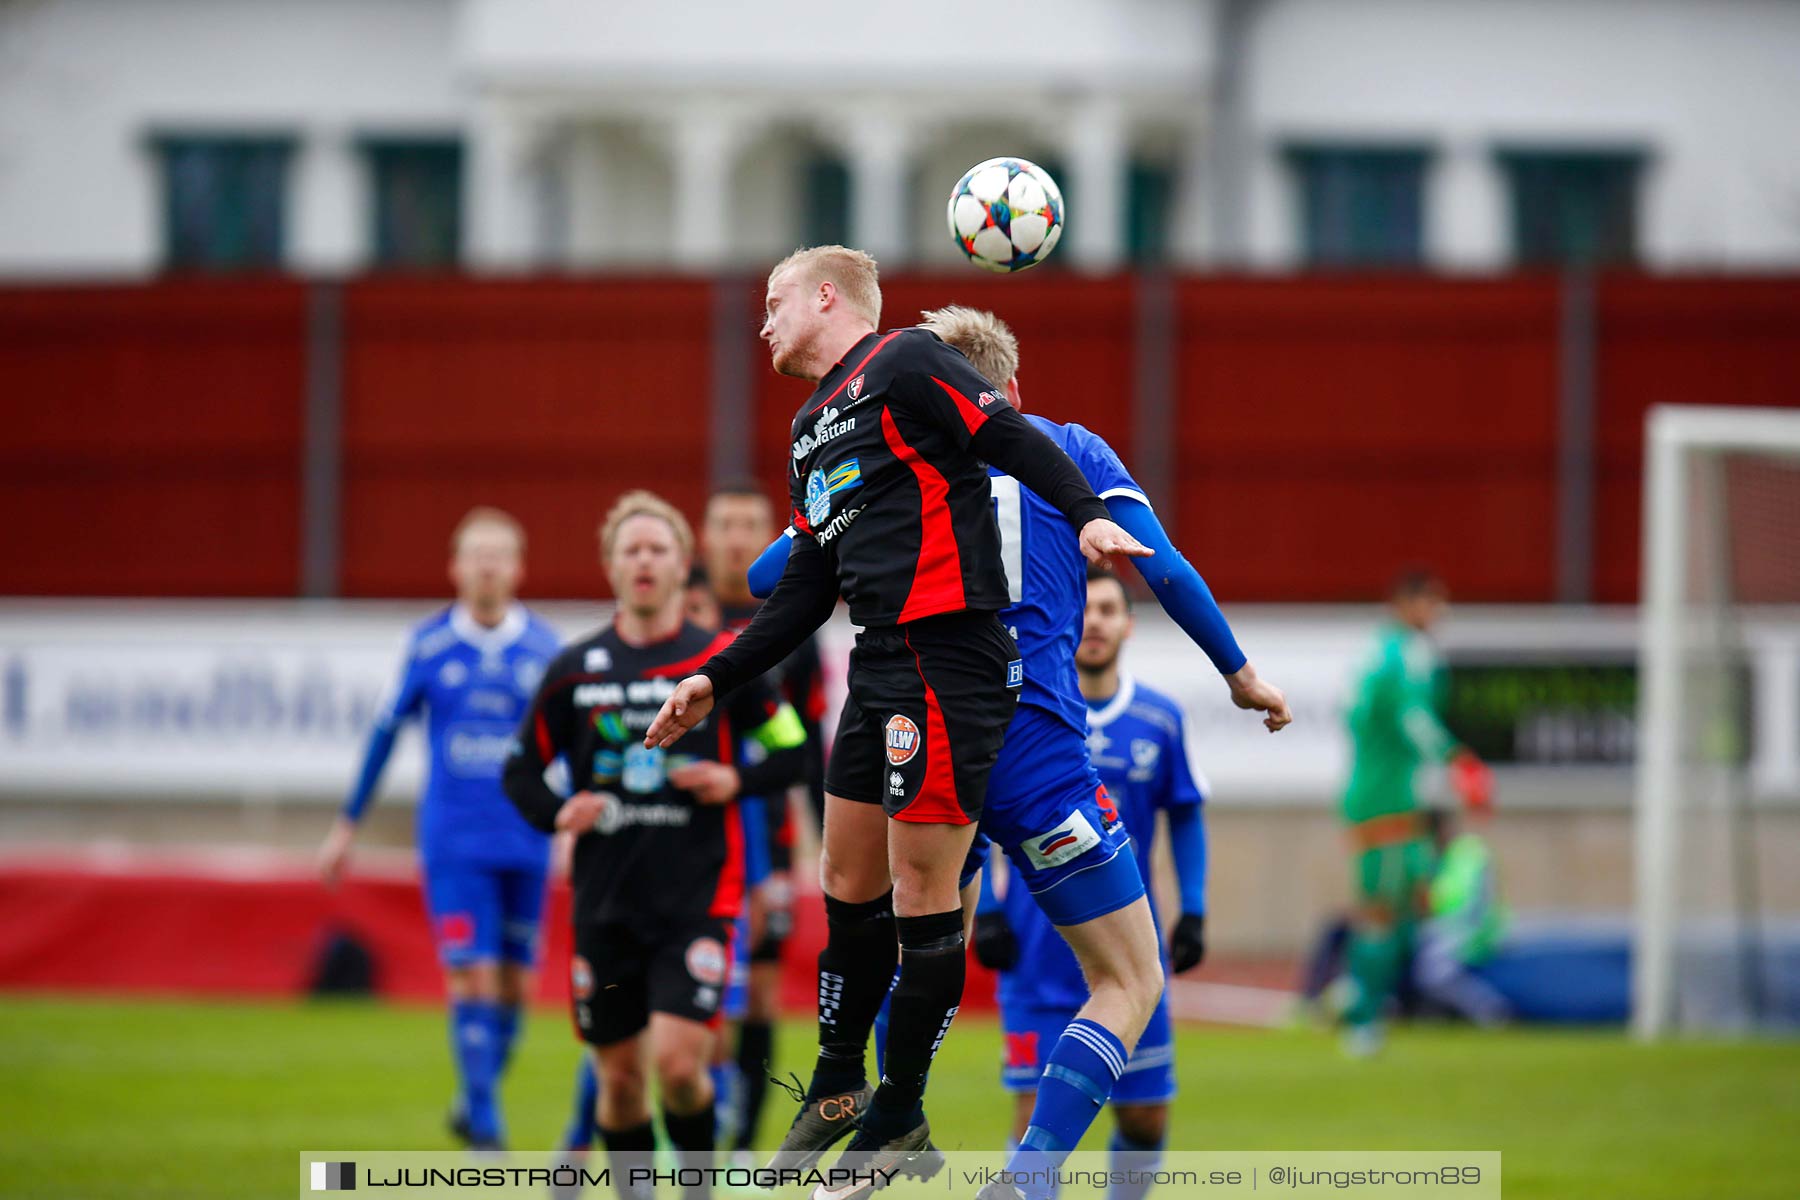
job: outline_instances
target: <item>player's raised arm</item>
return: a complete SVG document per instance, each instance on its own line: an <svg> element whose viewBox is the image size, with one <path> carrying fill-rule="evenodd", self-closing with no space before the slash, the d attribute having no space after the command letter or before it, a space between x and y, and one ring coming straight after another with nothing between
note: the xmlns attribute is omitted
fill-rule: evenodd
<svg viewBox="0 0 1800 1200"><path fill-rule="evenodd" d="M426 681L415 639L409 639L406 656L397 684L378 710L367 740L358 773L339 815L334 821L319 850L318 863L321 876L328 885L335 885L342 875L358 824L372 802L402 725L418 713L423 703Z"/></svg>
<svg viewBox="0 0 1800 1200"><path fill-rule="evenodd" d="M994 386L977 373L961 353L929 334L932 344L926 347L928 366L896 382L896 392L909 400L921 413L968 444L981 459L1011 475L1057 509L1080 534L1082 551L1091 562L1112 554L1140 556L1150 552L1116 524L1076 464L1054 442L1024 419Z"/></svg>

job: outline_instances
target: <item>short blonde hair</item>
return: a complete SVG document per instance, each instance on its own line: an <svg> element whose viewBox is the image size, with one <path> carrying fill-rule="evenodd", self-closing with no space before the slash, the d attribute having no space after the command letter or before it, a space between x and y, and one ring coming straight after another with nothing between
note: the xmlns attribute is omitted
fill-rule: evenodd
<svg viewBox="0 0 1800 1200"><path fill-rule="evenodd" d="M952 305L921 312L922 325L963 354L979 374L998 387L1003 387L1016 376L1019 364L1018 342L1015 335L1005 322L991 312Z"/></svg>
<svg viewBox="0 0 1800 1200"><path fill-rule="evenodd" d="M791 270L803 272L809 285L824 281L831 281L851 309L868 320L872 326L879 326L882 302L876 261L867 253L840 245L823 245L796 250L773 267L768 278L771 284L778 275Z"/></svg>
<svg viewBox="0 0 1800 1200"><path fill-rule="evenodd" d="M694 540L690 525L682 513L665 499L647 490L639 489L627 492L619 498L605 516L599 530L603 561L610 560L619 530L625 521L638 516L648 516L660 519L671 526L684 557L692 557Z"/></svg>
<svg viewBox="0 0 1800 1200"><path fill-rule="evenodd" d="M450 550L453 555L459 551L463 538L468 531L477 527L489 527L500 528L511 534L522 556L526 547L526 535L522 524L508 512L495 506L480 505L468 510L453 529L450 539Z"/></svg>

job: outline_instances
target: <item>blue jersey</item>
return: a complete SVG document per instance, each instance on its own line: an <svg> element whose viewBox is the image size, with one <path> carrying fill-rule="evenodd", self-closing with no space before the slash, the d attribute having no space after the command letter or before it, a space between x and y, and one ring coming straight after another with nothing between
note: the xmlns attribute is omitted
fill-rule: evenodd
<svg viewBox="0 0 1800 1200"><path fill-rule="evenodd" d="M417 815L418 845L426 862L433 865L544 866L549 840L526 822L501 788L501 772L514 734L546 668L561 646L555 631L521 605L514 605L499 625L489 630L456 605L417 625L411 635L399 681L378 712L363 773L346 809L354 818L366 804L400 725L424 713L428 754L427 776Z"/></svg>
<svg viewBox="0 0 1800 1200"><path fill-rule="evenodd" d="M1075 530L1059 511L1008 475L990 467L990 480L1010 603L999 615L1019 646L1025 676L1019 702L1047 710L1078 731L1086 729L1086 707L1079 690L1073 656L1080 637L1086 603L1086 562ZM1149 506L1147 500L1107 442L1079 424L1061 425L1028 413L1026 419L1052 439L1075 463L1101 500L1127 495Z"/></svg>
<svg viewBox="0 0 1800 1200"><path fill-rule="evenodd" d="M1150 881L1151 852L1159 811L1204 803L1204 794L1187 760L1181 708L1169 698L1122 675L1119 693L1097 708L1082 707L1087 722L1089 755L1130 834L1142 879ZM1001 975L998 997L1004 1007L1074 1009L1086 1001L1089 993L1075 956L1026 889L1009 885L1003 909L1019 942L1021 969Z"/></svg>

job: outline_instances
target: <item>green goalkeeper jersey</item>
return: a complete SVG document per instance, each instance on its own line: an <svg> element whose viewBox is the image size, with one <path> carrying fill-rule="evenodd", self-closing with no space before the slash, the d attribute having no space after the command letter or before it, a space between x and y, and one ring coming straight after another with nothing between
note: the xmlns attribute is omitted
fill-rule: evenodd
<svg viewBox="0 0 1800 1200"><path fill-rule="evenodd" d="M1442 762L1458 744L1439 718L1443 676L1441 656L1425 634L1392 620L1381 627L1371 654L1362 669L1347 719L1352 745L1352 766L1343 804L1344 818L1353 823L1417 809L1414 774L1423 762Z"/></svg>

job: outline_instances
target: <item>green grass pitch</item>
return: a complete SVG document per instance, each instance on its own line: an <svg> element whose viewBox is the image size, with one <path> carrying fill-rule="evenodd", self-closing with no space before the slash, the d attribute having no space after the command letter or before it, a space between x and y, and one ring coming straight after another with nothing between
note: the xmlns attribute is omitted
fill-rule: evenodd
<svg viewBox="0 0 1800 1200"><path fill-rule="evenodd" d="M1800 1042L1692 1042L1643 1048L1614 1033L1401 1031L1378 1061L1348 1062L1322 1033L1187 1029L1180 1033L1178 1056L1183 1095L1175 1107L1171 1145L1194 1149L1342 1149L1501 1150L1508 1198L1791 1197L1800 1193ZM303 1149L444 1149L451 1145L441 1126L451 1084L444 1019L435 1010L359 1003L239 1004L13 998L0 1001L0 1197L290 1197L296 1153ZM1003 1142L1010 1107L995 1083L999 1033L991 1020L964 1018L951 1032L933 1075L929 1112L946 1148L992 1149ZM552 1144L565 1118L576 1048L562 1013L540 1009L531 1020L504 1092L512 1143L520 1147ZM793 1021L781 1031L781 1066L803 1066L810 1058L811 1024ZM765 1122L764 1138L778 1137L790 1111L778 1093ZM1090 1145L1104 1139L1104 1117Z"/></svg>

